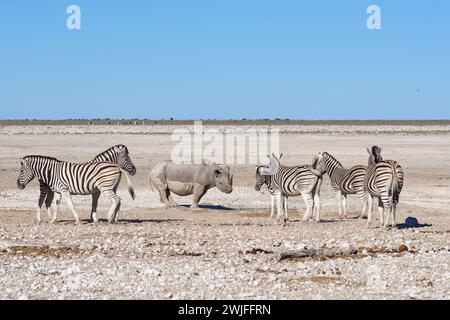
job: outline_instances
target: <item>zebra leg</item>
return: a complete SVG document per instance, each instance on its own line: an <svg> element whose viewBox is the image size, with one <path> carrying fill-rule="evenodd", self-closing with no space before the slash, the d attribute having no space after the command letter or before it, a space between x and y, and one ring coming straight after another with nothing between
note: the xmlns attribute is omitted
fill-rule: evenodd
<svg viewBox="0 0 450 320"><path fill-rule="evenodd" d="M367 199L364 194L365 193L359 193L357 194L359 198L363 201L363 208L359 217L359 219L361 219L366 215L367 207Z"/></svg>
<svg viewBox="0 0 450 320"><path fill-rule="evenodd" d="M321 207L320 196L319 192L314 195L314 202L315 220L316 222L320 222L320 215Z"/></svg>
<svg viewBox="0 0 450 320"><path fill-rule="evenodd" d="M367 206L368 222L368 226L371 226L372 222L372 217L373 203L373 199L371 195L369 194L366 195L367 199Z"/></svg>
<svg viewBox="0 0 450 320"><path fill-rule="evenodd" d="M389 217L392 206L392 205L391 201L387 192L382 192L379 201L379 206L382 206L384 210L383 214L382 223L383 227L388 227L389 225Z"/></svg>
<svg viewBox="0 0 450 320"><path fill-rule="evenodd" d="M43 181L39 180L40 195L39 195L37 211L37 219L36 223L39 224L41 223L41 212L42 206L47 197L49 191L50 191L48 187Z"/></svg>
<svg viewBox="0 0 450 320"><path fill-rule="evenodd" d="M346 194L342 194L342 200L343 212L343 216L345 220L347 217L347 196Z"/></svg>
<svg viewBox="0 0 450 320"><path fill-rule="evenodd" d="M288 198L284 196L283 195L282 201L283 199L284 209L284 222L287 222L288 220Z"/></svg>
<svg viewBox="0 0 450 320"><path fill-rule="evenodd" d="M391 210L392 212L392 221L391 226L394 228L396 228L397 225L396 220L396 202L393 202Z"/></svg>
<svg viewBox="0 0 450 320"><path fill-rule="evenodd" d="M47 211L48 218L51 219L52 217L52 212L51 207L54 197L54 192L50 190L47 194L45 201L45 203Z"/></svg>
<svg viewBox="0 0 450 320"><path fill-rule="evenodd" d="M320 191L323 180L323 177L320 177L317 182L315 189L314 198L314 208L315 220L316 222L320 222L320 214L321 208L320 195Z"/></svg>
<svg viewBox="0 0 450 320"><path fill-rule="evenodd" d="M338 207L339 215L339 219L342 219L343 218L342 213L342 196L341 191L337 191Z"/></svg>
<svg viewBox="0 0 450 320"><path fill-rule="evenodd" d="M62 194L59 194L57 201L56 199L56 204L54 209L53 210L53 217L50 221L50 223L52 223L56 222L57 216L59 209L60 203L61 205Z"/></svg>
<svg viewBox="0 0 450 320"><path fill-rule="evenodd" d="M80 220L78 215L74 207L73 201L69 192L65 192L61 194L63 195L62 196L65 200L67 204L75 219L75 224L80 224Z"/></svg>
<svg viewBox="0 0 450 320"><path fill-rule="evenodd" d="M385 227L388 225L384 222L388 222L389 218L388 216L386 221L385 216L385 212L383 202L381 198L379 198L378 210L380 215L381 224L384 228Z"/></svg>
<svg viewBox="0 0 450 320"><path fill-rule="evenodd" d="M281 217L283 214L284 216L284 209L283 196L281 192L280 192L276 194L277 204L277 218L276 216L277 222Z"/></svg>
<svg viewBox="0 0 450 320"><path fill-rule="evenodd" d="M37 213L36 220L37 218L36 223L39 224L41 223L41 209L44 202L46 198L47 194L47 193L41 191L40 194L38 201Z"/></svg>
<svg viewBox="0 0 450 320"><path fill-rule="evenodd" d="M112 203L111 207L108 214L108 221L111 225L115 222L115 218L120 208L120 204L121 200L119 196L111 189L103 189L105 190L101 190L101 194L105 197L110 199Z"/></svg>
<svg viewBox="0 0 450 320"><path fill-rule="evenodd" d="M311 216L312 210L313 212L314 202L313 197L311 193L306 193L308 194L302 194L302 196L306 205L306 210L303 219L303 221L308 221Z"/></svg>
<svg viewBox="0 0 450 320"><path fill-rule="evenodd" d="M99 198L101 193L100 191L97 191L92 194L92 202L91 217L91 221L92 219L93 223L97 223L98 221L97 215L96 214L98 203Z"/></svg>
<svg viewBox="0 0 450 320"><path fill-rule="evenodd" d="M275 195L271 194L271 212L270 219L274 218L275 216Z"/></svg>

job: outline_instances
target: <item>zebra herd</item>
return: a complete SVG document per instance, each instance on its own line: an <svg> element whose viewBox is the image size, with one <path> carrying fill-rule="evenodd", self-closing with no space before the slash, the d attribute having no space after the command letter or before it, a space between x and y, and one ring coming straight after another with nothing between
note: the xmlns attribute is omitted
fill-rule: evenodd
<svg viewBox="0 0 450 320"><path fill-rule="evenodd" d="M336 192L338 200L339 218L347 217L347 196L354 193L363 201L362 218L367 212L369 226L372 222L373 199L377 198L382 226L395 226L395 215L400 193L402 189L404 175L401 167L395 160L382 160L380 147L374 146L367 150L369 155L368 166L360 165L347 169L342 166L340 162L327 152L321 152L313 158L312 164L297 166L285 166L280 163L280 157L271 154L269 166L256 166L256 183L255 188L258 192L263 185L267 186L272 196L271 218L275 217L275 203L277 203L277 219L282 218L287 222L288 197L301 195L306 205L306 210L302 220L306 221L312 218L316 221L320 222L320 190L325 172L330 178L332 189ZM65 200L75 219L75 223L80 223L79 217L73 205L71 195L92 195L91 219L94 223L98 221L96 214L99 197L102 195L111 200L112 204L108 215L108 222L113 223L118 221L121 200L116 192L123 173L126 178L130 195L134 199L135 195L130 177L136 174L136 168L130 158L128 148L123 145L116 145L95 157L92 161L85 163L74 163L62 161L52 157L31 155L22 158L20 174L17 183L18 189L24 189L27 184L35 178L38 180L40 188L37 213L37 222L41 223L41 210L44 203L51 223L55 222L61 200ZM59 195L53 213L51 208L55 193Z"/></svg>
<svg viewBox="0 0 450 320"><path fill-rule="evenodd" d="M395 160L383 160L381 156L381 148L374 145L371 149L366 149L369 154L368 166L358 165L347 169L342 166L340 162L327 152L322 152L315 156L311 165L291 166L283 166L280 162L281 155L277 158L273 153L270 159L270 166L256 166L256 183L255 188L258 192L263 184L267 186L272 198L271 217L275 216L274 205L277 201L277 220L282 216L287 221L287 197L302 195L307 208L302 220L306 221L313 217L316 222L320 222L320 190L325 172L330 178L332 190L337 194L338 202L339 218L347 218L347 195L356 194L363 202L363 207L360 217L364 217L367 212L368 224L372 224L373 199L377 198L381 222L384 227L396 226L395 215L400 193L402 189L404 176L402 167Z"/></svg>

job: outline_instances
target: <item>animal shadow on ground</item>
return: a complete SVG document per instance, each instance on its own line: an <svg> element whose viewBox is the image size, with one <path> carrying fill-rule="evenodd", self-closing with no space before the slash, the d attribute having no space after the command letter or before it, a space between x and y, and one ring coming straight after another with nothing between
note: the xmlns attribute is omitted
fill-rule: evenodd
<svg viewBox="0 0 450 320"><path fill-rule="evenodd" d="M400 229L419 228L427 227L431 227L433 225L431 224L426 224L428 223L423 224L419 223L416 217L407 217L405 220L405 222L400 224L397 224L397 228Z"/></svg>
<svg viewBox="0 0 450 320"><path fill-rule="evenodd" d="M123 223L128 224L128 223L132 224L149 223L166 223L184 221L180 219L119 219L118 223Z"/></svg>
<svg viewBox="0 0 450 320"><path fill-rule="evenodd" d="M119 220L116 224L126 224L131 223L129 224L151 223L157 223L174 222L178 222L183 220L177 219L119 219ZM91 219L82 219L80 221L82 225L86 224L95 225L93 226L100 224L109 224L108 220L106 219L98 219L98 223L94 224ZM67 225L74 224L74 220L60 220L55 222L55 224L60 224Z"/></svg>
<svg viewBox="0 0 450 320"><path fill-rule="evenodd" d="M219 205L199 205L199 208L202 209L218 210L229 211L236 210L232 208ZM182 205L179 207L190 208L190 205Z"/></svg>

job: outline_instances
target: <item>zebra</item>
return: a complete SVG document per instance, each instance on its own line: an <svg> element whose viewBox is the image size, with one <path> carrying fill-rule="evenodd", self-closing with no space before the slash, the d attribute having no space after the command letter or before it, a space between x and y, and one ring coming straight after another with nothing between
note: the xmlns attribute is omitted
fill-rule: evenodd
<svg viewBox="0 0 450 320"><path fill-rule="evenodd" d="M364 182L364 188L366 197L368 200L368 224L371 225L372 221L373 198L378 198L379 202L378 208L380 215L381 223L383 227L396 227L395 215L400 193L403 187L404 175L402 167L395 160L383 160L381 156L381 148L374 146L370 149L366 149L369 154L368 169ZM384 214L384 209L388 210L388 215L387 220Z"/></svg>
<svg viewBox="0 0 450 320"><path fill-rule="evenodd" d="M114 223L121 204L121 199L116 193L122 174L126 175L130 195L134 199L135 195L130 178L126 171L119 167L118 165L107 162L92 162L79 164L61 161L51 157L31 155L22 158L20 174L17 180L17 185L19 189L24 189L29 182L36 178L45 183L54 192L60 194L60 199L64 198L75 219L77 225L80 221L77 212L75 211L71 195L84 195L93 194L92 208L92 212L95 212L100 194L110 199L112 203L108 218L109 223ZM40 211L38 211L37 221L40 222ZM52 224L56 219L56 210L52 220Z"/></svg>
<svg viewBox="0 0 450 320"><path fill-rule="evenodd" d="M284 213L284 221L286 222L288 218L287 216L288 206L288 201L287 197L281 194L274 182L272 175L262 175L260 170L267 170L270 168L267 166L256 166L256 173L255 177L256 179L255 190L259 192L263 185L266 185L271 196L271 213L270 217L271 219L275 217L275 203L277 203L277 221ZM281 208L282 210L278 207L278 203L281 203ZM279 160L282 156L282 153L279 158Z"/></svg>
<svg viewBox="0 0 450 320"><path fill-rule="evenodd" d="M308 221L315 213L315 218L316 222L320 222L320 188L322 181L321 174L310 165L292 166L285 166L281 165L279 160L273 153L270 159L270 164L268 168L260 168L259 173L266 176L268 175L272 176L271 184L274 190L279 191L280 195L285 197L302 195L302 196L307 208L302 221ZM282 212L281 200L278 203L278 212ZM287 212L285 212L285 217L287 216Z"/></svg>
<svg viewBox="0 0 450 320"><path fill-rule="evenodd" d="M132 176L136 175L136 168L129 156L128 148L124 145L119 144L112 147L97 155L91 162L109 162L114 163L118 165ZM54 193L44 181L39 180L40 194L38 202L38 217L40 217L40 213L42 206L44 202L47 209L47 214L50 219L55 215L56 218L60 203L59 199L56 202L56 208L54 209L56 213L52 214L51 209L51 205L53 201L54 197ZM91 220L94 222L99 222L96 216L96 212L91 212ZM93 200L92 198L93 203L98 201L96 194L92 194ZM116 223L118 220L119 215L116 215ZM40 218L38 218L38 223L40 222Z"/></svg>
<svg viewBox="0 0 450 320"><path fill-rule="evenodd" d="M320 171L321 174L328 173L333 191L337 193L339 214L339 218L342 219L347 217L347 195L352 194L356 194L364 202L362 211L360 215L360 218L364 217L367 207L367 200L364 191L364 181L367 171L367 166L360 165L354 166L348 169L344 168L340 162L327 152L320 152L313 160L313 167Z"/></svg>

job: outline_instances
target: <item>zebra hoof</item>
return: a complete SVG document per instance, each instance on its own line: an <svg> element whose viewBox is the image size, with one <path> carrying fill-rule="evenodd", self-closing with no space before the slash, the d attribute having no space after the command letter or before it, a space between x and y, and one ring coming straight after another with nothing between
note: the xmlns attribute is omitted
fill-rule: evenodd
<svg viewBox="0 0 450 320"><path fill-rule="evenodd" d="M35 225L39 225L43 222L41 220L37 220L35 223Z"/></svg>

